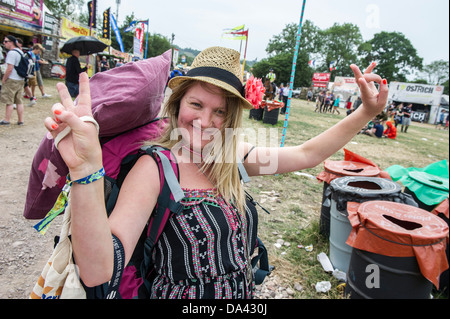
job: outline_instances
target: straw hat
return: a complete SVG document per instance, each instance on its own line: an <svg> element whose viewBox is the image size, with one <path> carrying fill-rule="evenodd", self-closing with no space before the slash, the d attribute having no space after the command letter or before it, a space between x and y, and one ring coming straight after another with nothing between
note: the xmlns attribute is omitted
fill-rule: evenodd
<svg viewBox="0 0 450 319"><path fill-rule="evenodd" d="M231 49L220 47L211 47L202 51L194 60L190 69L185 76L180 76L172 78L168 84L169 88L174 89L182 82L190 79L209 83L231 92L240 98L243 102L245 108L252 109L253 107L249 101L245 99L245 92L242 79L242 70L240 64L240 53Z"/></svg>

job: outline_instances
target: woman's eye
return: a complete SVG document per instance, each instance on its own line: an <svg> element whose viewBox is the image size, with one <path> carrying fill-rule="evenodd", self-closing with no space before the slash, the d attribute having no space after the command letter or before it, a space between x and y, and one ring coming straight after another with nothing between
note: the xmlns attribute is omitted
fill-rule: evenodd
<svg viewBox="0 0 450 319"><path fill-rule="evenodd" d="M224 110L220 110L220 109L215 112L220 116L225 116L226 112Z"/></svg>

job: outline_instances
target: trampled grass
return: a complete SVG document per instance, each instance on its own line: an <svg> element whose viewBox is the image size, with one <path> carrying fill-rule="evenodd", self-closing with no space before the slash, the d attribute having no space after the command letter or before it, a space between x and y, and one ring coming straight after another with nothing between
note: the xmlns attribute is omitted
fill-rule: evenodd
<svg viewBox="0 0 450 319"><path fill-rule="evenodd" d="M269 251L270 263L276 267L274 273L282 279L285 285L293 287L295 283L300 283L304 290L295 293L295 298L327 298L331 299L344 298L339 286L339 282L323 270L316 256L321 252L329 253L329 240L319 233L319 224L323 185L315 178L323 169L323 164L303 171L301 175L291 173L274 176L252 177L252 181L247 186L248 190L260 204L270 211L270 216L259 209L259 237L263 239ZM413 122L406 133L402 133L399 126L396 140L386 139L378 139L364 135L357 135L344 147L349 150L373 161L383 170L395 164L407 167L424 167L432 163L449 158L449 132L436 129L434 125ZM298 145L319 134L345 117L345 111L340 108L341 114L319 113L314 112L315 106L312 102L308 103L304 100L292 99L285 144L287 146ZM282 135L284 120L284 116L280 115L278 122L275 126L250 119L247 110L244 114L244 128L265 129L268 134L270 128L276 129L279 143ZM330 281L333 288L327 293L316 293L314 286L318 281ZM342 149L329 158L333 160L344 160L344 151ZM284 243L279 249L274 246L280 238ZM308 251L304 247L312 245L312 251Z"/></svg>

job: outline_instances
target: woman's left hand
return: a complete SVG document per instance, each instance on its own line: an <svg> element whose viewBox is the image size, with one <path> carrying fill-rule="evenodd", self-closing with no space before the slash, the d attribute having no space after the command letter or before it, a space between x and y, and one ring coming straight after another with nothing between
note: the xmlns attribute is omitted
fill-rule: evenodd
<svg viewBox="0 0 450 319"><path fill-rule="evenodd" d="M372 73L377 64L374 61L364 72L364 74L360 71L359 67L353 64L350 66L355 76L356 81L360 89L362 102L363 104L362 106L365 111L369 113L371 118L377 115L383 111L387 104L388 94L389 88L387 84L387 79L382 79L379 75ZM379 90L375 87L375 82L379 84Z"/></svg>

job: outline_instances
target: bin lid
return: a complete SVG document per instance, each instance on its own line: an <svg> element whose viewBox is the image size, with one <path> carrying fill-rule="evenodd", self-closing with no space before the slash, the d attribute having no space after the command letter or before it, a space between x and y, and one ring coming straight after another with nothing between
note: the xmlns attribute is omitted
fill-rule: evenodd
<svg viewBox="0 0 450 319"><path fill-rule="evenodd" d="M390 257L410 257L415 256L418 262L421 273L438 288L440 274L448 268L448 263L445 251L449 230L448 226L442 219L423 209L400 203L376 200L360 204L352 202L348 204L349 219L352 226L352 231L346 243L355 248Z"/></svg>
<svg viewBox="0 0 450 319"><path fill-rule="evenodd" d="M410 171L408 174L412 179L418 182L434 188L442 190L449 191L449 178L445 178L424 172L416 171Z"/></svg>
<svg viewBox="0 0 450 319"><path fill-rule="evenodd" d="M364 163L352 161L336 161L326 160L324 163L324 167L326 171L344 176L368 176L372 177L380 174L380 170L378 167L374 166Z"/></svg>
<svg viewBox="0 0 450 319"><path fill-rule="evenodd" d="M390 180L385 179L376 177L358 176L345 176L334 180L330 183L330 187L333 192L343 193L353 195L356 197L363 196L365 197L368 196L374 197L385 194L392 195L401 192L401 186L397 183Z"/></svg>
<svg viewBox="0 0 450 319"><path fill-rule="evenodd" d="M413 192L419 201L429 206L437 205L447 198L449 193L449 179L446 177L442 177L424 172L418 171L410 171L399 180L400 184L401 183L412 192Z"/></svg>

